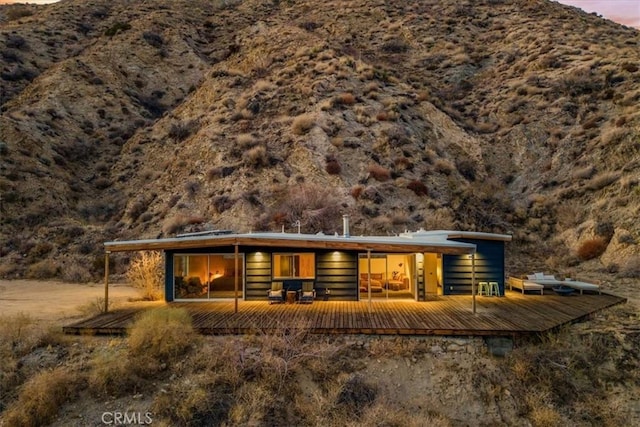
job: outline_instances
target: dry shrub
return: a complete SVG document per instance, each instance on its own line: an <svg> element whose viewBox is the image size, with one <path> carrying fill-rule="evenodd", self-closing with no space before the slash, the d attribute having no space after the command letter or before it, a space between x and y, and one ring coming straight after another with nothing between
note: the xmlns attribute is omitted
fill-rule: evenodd
<svg viewBox="0 0 640 427"><path fill-rule="evenodd" d="M131 285L141 290L143 294L143 298L149 300L159 300L162 296L163 274L163 257L160 252L152 251L140 253L136 258L132 260L126 274L126 278Z"/></svg>
<svg viewBox="0 0 640 427"><path fill-rule="evenodd" d="M316 123L316 119L315 115L311 114L304 114L296 117L292 122L292 132L296 135L303 135L310 131L314 127Z"/></svg>
<svg viewBox="0 0 640 427"><path fill-rule="evenodd" d="M336 157L332 155L328 155L327 157L326 155L326 162L325 169L328 174L335 175L339 175L341 172L341 166Z"/></svg>
<svg viewBox="0 0 640 427"><path fill-rule="evenodd" d="M434 166L435 171L442 174L446 175L450 175L456 167L448 160L444 159L439 159L435 161Z"/></svg>
<svg viewBox="0 0 640 427"><path fill-rule="evenodd" d="M589 165L579 169L574 170L571 175L573 179L581 179L579 180L587 179L591 178L595 172L595 168L593 166Z"/></svg>
<svg viewBox="0 0 640 427"><path fill-rule="evenodd" d="M84 305L79 307L78 309L84 316L89 317L98 315L105 312L105 301L104 297L98 297ZM110 309L114 307L110 299L108 303L108 308Z"/></svg>
<svg viewBox="0 0 640 427"><path fill-rule="evenodd" d="M21 6L8 7L5 13L7 18L7 20L11 21L26 17L33 15L33 11L29 8L25 6L19 5Z"/></svg>
<svg viewBox="0 0 640 427"><path fill-rule="evenodd" d="M190 375L171 382L164 393L156 394L151 410L155 413L164 415L172 421L172 425L222 425L227 417L228 405L224 400L218 399L206 389L212 381L205 378L201 375ZM215 411L214 407L225 407L223 411ZM214 379L216 374L207 373Z"/></svg>
<svg viewBox="0 0 640 427"><path fill-rule="evenodd" d="M376 386L367 382L361 374L351 374L343 384L336 400L336 406L348 414L355 414L357 418L362 415L365 409L373 404L376 398L378 391Z"/></svg>
<svg viewBox="0 0 640 427"><path fill-rule="evenodd" d="M335 227L341 224L341 206L343 202L343 197L335 192L334 188L317 184L303 184L293 187L288 187L279 204L273 206L273 212L286 212L286 216L282 218L286 224L292 224L299 220L303 228L315 232L321 230L327 232L338 231Z"/></svg>
<svg viewBox="0 0 640 427"><path fill-rule="evenodd" d="M469 181L475 181L476 177L476 167L475 163L470 159L460 159L456 161L456 166L459 173Z"/></svg>
<svg viewBox="0 0 640 427"><path fill-rule="evenodd" d="M368 166L367 170L372 178L378 181L383 182L388 180L391 178L391 174L390 170L380 165L376 164L373 164Z"/></svg>
<svg viewBox="0 0 640 427"><path fill-rule="evenodd" d="M529 417L535 427L556 427L562 425L562 418L560 414L556 408L538 401L536 401L532 404L536 404L531 410Z"/></svg>
<svg viewBox="0 0 640 427"><path fill-rule="evenodd" d="M18 427L27 426L47 425L54 420L60 407L77 392L78 385L78 375L63 367L59 367L52 370L48 370L37 373L24 384L16 401L9 405L4 415L4 422L8 426Z"/></svg>
<svg viewBox="0 0 640 427"><path fill-rule="evenodd" d="M180 359L198 342L198 337L193 328L191 318L187 310L178 308L161 308L146 311L136 320L129 330L128 343L131 360L138 374L145 376L154 374Z"/></svg>
<svg viewBox="0 0 640 427"><path fill-rule="evenodd" d="M96 395L103 395L120 397L135 389L136 385L140 379L135 375L134 370L127 356L126 352L120 349L115 349L107 348L94 355L89 365L91 368L87 379L90 392Z"/></svg>
<svg viewBox="0 0 640 427"><path fill-rule="evenodd" d="M616 181L620 178L620 172L604 172L599 174L591 179L587 182L586 186L591 190L595 191L600 190L610 185Z"/></svg>
<svg viewBox="0 0 640 427"><path fill-rule="evenodd" d="M334 99L334 104L337 105L353 105L356 101L356 99L354 95L350 93L344 93L337 95Z"/></svg>
<svg viewBox="0 0 640 427"><path fill-rule="evenodd" d="M78 261L76 261L66 266L62 271L62 279L67 282L74 283L86 283L92 280L92 275L90 271L83 265Z"/></svg>
<svg viewBox="0 0 640 427"><path fill-rule="evenodd" d="M351 196L357 201L364 190L364 187L361 185L357 185L353 187L352 187L350 191Z"/></svg>
<svg viewBox="0 0 640 427"><path fill-rule="evenodd" d="M237 143L240 148L244 150L252 147L256 145L258 143L257 142L256 138L252 135L247 133L248 134L241 134L237 136Z"/></svg>
<svg viewBox="0 0 640 427"><path fill-rule="evenodd" d="M620 269L619 274L620 277L633 278L640 278L640 259L639 255L634 257L631 257L627 259Z"/></svg>
<svg viewBox="0 0 640 427"><path fill-rule="evenodd" d="M185 226L192 224L198 224L203 222L206 220L202 217L198 216L193 216L178 214L174 216L169 218L164 222L162 230L164 234L173 234L177 232Z"/></svg>
<svg viewBox="0 0 640 427"><path fill-rule="evenodd" d="M263 166L267 166L269 162L266 147L262 145L258 145L248 150L243 153L243 162L248 166L256 168Z"/></svg>
<svg viewBox="0 0 640 427"><path fill-rule="evenodd" d="M47 279L56 277L60 273L60 269L59 264L52 260L45 259L29 266L25 274L26 277L30 279Z"/></svg>
<svg viewBox="0 0 640 427"><path fill-rule="evenodd" d="M417 180L412 180L414 181L409 182L407 186L408 189L412 191L418 196L428 196L428 189L425 184Z"/></svg>
<svg viewBox="0 0 640 427"><path fill-rule="evenodd" d="M379 121L385 121L389 120L390 116L388 115L390 114L385 111L381 111L376 114L376 119Z"/></svg>

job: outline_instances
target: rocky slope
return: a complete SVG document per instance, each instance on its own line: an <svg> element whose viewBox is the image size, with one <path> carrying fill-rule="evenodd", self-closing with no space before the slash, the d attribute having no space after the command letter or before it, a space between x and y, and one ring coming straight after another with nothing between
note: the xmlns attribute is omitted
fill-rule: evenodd
<svg viewBox="0 0 640 427"><path fill-rule="evenodd" d="M636 219L640 203L640 49L640 32L549 1L357 1L342 2L276 1L197 1L150 2L67 0L43 7L0 6L1 191L1 276L70 274L68 266L96 257L67 279L87 277L99 264L102 240L170 235L179 231L225 227L239 231L291 228L300 219L304 232L335 232L344 212L353 216L353 233L393 233L409 228L453 228L514 233L510 249L512 273L535 267L565 271L602 268L628 276L640 275L640 228Z"/></svg>

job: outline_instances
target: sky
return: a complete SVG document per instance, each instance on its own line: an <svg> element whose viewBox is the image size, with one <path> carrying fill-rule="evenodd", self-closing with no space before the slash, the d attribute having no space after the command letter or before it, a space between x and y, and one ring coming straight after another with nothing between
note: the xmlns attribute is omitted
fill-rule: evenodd
<svg viewBox="0 0 640 427"><path fill-rule="evenodd" d="M576 6L590 13L595 12L610 20L626 25L640 28L640 0L558 0L558 2L569 5ZM52 3L59 0L0 0L0 4L22 2L35 3L39 4Z"/></svg>

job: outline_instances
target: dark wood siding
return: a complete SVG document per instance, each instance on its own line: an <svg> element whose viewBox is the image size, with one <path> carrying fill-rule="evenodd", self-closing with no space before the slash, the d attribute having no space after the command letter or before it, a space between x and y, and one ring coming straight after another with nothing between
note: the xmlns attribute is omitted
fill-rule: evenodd
<svg viewBox="0 0 640 427"><path fill-rule="evenodd" d="M267 292L271 287L272 276L271 263L272 256L271 252L259 251L250 251L245 253L246 266L245 273L245 300L267 300Z"/></svg>
<svg viewBox="0 0 640 427"><path fill-rule="evenodd" d="M426 293L424 275L425 275L424 266L425 263L424 258L424 254L419 254L416 257L417 286L418 301L426 301Z"/></svg>
<svg viewBox="0 0 640 427"><path fill-rule="evenodd" d="M173 301L174 291L174 264L173 251L166 251L165 254L165 301L169 302Z"/></svg>
<svg viewBox="0 0 640 427"><path fill-rule="evenodd" d="M326 290L330 290L330 294L329 298L333 300L357 300L357 254L353 252L336 251L316 252L316 276L315 287L318 297L323 297Z"/></svg>
<svg viewBox="0 0 640 427"><path fill-rule="evenodd" d="M501 295L504 295L505 276L504 271L504 242L500 241L461 239L454 239L457 241L476 244L477 248L475 260L476 284L481 281L493 281L498 282ZM469 255L443 255L443 292L445 295L462 294L471 294L472 264L471 259Z"/></svg>

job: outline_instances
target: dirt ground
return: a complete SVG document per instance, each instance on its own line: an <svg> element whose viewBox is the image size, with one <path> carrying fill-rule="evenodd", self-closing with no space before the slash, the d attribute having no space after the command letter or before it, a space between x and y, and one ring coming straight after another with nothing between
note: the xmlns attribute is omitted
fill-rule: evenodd
<svg viewBox="0 0 640 427"><path fill-rule="evenodd" d="M87 311L91 311L89 307L97 302L99 298L104 298L104 284L100 283L78 284L55 281L15 280L0 280L0 314L10 316L22 313L29 315L33 319L39 321L56 322L86 316ZM134 303L140 299L140 292L128 284L109 284L109 294L110 306L115 307Z"/></svg>

